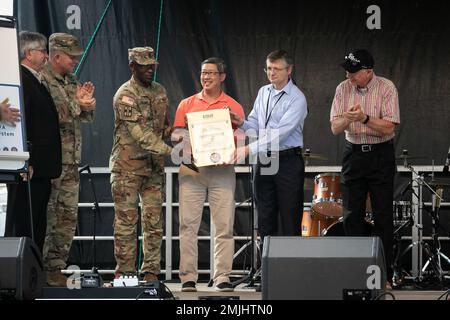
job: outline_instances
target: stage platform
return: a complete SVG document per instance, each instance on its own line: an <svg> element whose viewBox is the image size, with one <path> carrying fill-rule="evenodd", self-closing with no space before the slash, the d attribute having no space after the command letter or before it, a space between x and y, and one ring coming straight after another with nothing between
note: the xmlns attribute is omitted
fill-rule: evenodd
<svg viewBox="0 0 450 320"><path fill-rule="evenodd" d="M125 300L148 299L157 299L145 293L148 288L143 287L123 288L92 288L76 289L70 290L66 288L54 288L46 287L44 290L44 297L38 300L76 300L93 299L108 300L112 299ZM197 284L197 292L181 292L181 283L165 283L173 295L176 300L262 300L262 294L254 289L246 288L244 284L239 285L234 292L216 292L213 287L208 287L207 283L201 283ZM437 300L445 291L404 290L403 290L391 290L390 293L393 294L396 300ZM393 299L388 296L386 300Z"/></svg>

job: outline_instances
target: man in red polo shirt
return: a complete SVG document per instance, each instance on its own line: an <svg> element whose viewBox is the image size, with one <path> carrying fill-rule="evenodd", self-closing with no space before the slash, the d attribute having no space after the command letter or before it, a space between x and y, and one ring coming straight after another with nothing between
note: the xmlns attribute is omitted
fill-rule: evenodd
<svg viewBox="0 0 450 320"><path fill-rule="evenodd" d="M234 195L235 191L235 174L233 165L225 165L202 167L196 172L182 164L179 173L179 207L180 261L179 274L182 284L182 291L196 291L196 283L198 279L198 245L197 236L202 216L204 203L207 195L210 206L212 221L215 227L214 270L213 280L217 291L234 291L229 278L232 268L234 250L233 227L234 223L235 205ZM180 134L186 127L185 115L188 113L227 108L241 117L245 116L242 106L232 98L222 91L221 86L226 77L225 65L222 59L212 57L202 62L200 80L203 90L199 93L181 101L176 113L174 123L174 135Z"/></svg>

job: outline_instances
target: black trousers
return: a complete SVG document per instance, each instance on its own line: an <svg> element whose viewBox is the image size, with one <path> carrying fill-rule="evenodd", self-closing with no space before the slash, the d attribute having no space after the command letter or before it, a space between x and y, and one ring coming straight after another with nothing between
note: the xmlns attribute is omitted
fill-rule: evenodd
<svg viewBox="0 0 450 320"><path fill-rule="evenodd" d="M254 179L254 183L258 216L258 222L259 234L262 239L266 236L271 235L277 235L278 226L280 231L280 236L301 236L301 222L303 211L304 189L304 164L300 149L300 153L292 153L285 155L277 155L279 163L279 167L275 174L269 175L265 175L263 170L268 168L260 164L257 165ZM277 225L280 220L280 226Z"/></svg>
<svg viewBox="0 0 450 320"><path fill-rule="evenodd" d="M367 223L365 220L367 194L370 193L371 202L374 222L374 235L380 237L382 241L385 255L388 280L391 281L393 273L392 265L393 257L393 186L396 169L395 160L395 153L392 141L368 147L363 147L359 145L346 144L342 165L342 177L341 181L344 211L344 229L347 236L368 236L367 231Z"/></svg>
<svg viewBox="0 0 450 320"><path fill-rule="evenodd" d="M5 237L21 237L25 236L31 238L31 230L29 206L28 195L28 187L26 182L20 182L17 184L8 184L8 196L7 211L5 229ZM31 183L31 196L33 219L34 241L40 250L41 254L43 253L43 248L45 240L47 223L47 205L49 200L51 189L51 179L32 178Z"/></svg>

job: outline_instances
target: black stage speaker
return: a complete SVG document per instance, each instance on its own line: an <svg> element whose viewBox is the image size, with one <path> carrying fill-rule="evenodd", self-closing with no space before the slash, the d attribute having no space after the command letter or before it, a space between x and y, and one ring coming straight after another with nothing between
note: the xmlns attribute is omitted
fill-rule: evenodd
<svg viewBox="0 0 450 320"><path fill-rule="evenodd" d="M262 299L267 300L329 300L372 299L382 293L386 285L386 272L384 255L381 240L377 237L265 237L262 260Z"/></svg>
<svg viewBox="0 0 450 320"><path fill-rule="evenodd" d="M31 239L26 237L16 238L0 238L0 299L7 299L31 300L42 296L42 289L45 282L45 275L41 255L38 248Z"/></svg>

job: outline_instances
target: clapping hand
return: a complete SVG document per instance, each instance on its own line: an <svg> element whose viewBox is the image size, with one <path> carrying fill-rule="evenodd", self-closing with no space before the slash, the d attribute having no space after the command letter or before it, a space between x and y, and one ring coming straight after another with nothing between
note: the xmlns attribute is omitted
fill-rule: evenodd
<svg viewBox="0 0 450 320"><path fill-rule="evenodd" d="M366 116L365 115L362 110L360 104L357 104L352 107L346 112L344 112L344 118L351 122L360 122L364 120Z"/></svg>
<svg viewBox="0 0 450 320"><path fill-rule="evenodd" d="M3 121L14 127L16 126L15 122L20 122L21 118L20 112L19 109L15 108L11 108L9 102L8 104L9 100L8 98L6 99L0 103L0 109L1 117L2 121Z"/></svg>
<svg viewBox="0 0 450 320"><path fill-rule="evenodd" d="M90 82L87 82L82 85L77 86L76 95L76 97L82 111L91 111L95 110L96 104L96 100L93 96L95 90L95 86Z"/></svg>

